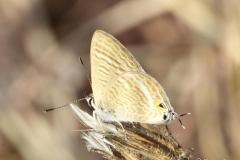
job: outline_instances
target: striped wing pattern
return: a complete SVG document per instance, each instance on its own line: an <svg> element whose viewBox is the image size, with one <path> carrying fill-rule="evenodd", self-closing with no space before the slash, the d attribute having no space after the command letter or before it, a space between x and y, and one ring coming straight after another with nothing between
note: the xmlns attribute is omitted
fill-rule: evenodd
<svg viewBox="0 0 240 160"><path fill-rule="evenodd" d="M114 82L109 88L104 96L103 105L104 103L104 108L107 112L111 112L113 116L117 118L119 121L129 121L151 123L151 120L156 118L160 112L157 111L156 104L159 104L163 100L161 94L164 94L159 83L155 79L149 75L145 73L141 72L127 72L117 78Z"/></svg>
<svg viewBox="0 0 240 160"><path fill-rule="evenodd" d="M91 63L91 70L92 88L95 101L96 105L98 105L101 101L107 89L114 81L118 76L126 72L144 72L144 71L140 65L132 55L119 41L109 34L103 31L99 30L96 30L92 38L90 55Z"/></svg>

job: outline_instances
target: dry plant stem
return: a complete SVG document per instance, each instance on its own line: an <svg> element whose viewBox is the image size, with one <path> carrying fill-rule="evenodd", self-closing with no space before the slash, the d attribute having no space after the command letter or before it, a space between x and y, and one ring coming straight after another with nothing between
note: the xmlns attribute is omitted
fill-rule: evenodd
<svg viewBox="0 0 240 160"><path fill-rule="evenodd" d="M119 128L119 135L110 135L106 137L111 143L115 145L115 150L113 151L115 159L121 159L132 160L137 159L141 160L174 159L189 159L190 157L189 153L183 149L173 137L169 131L165 126L154 125L140 124L135 124L127 123L123 123L124 131Z"/></svg>
<svg viewBox="0 0 240 160"><path fill-rule="evenodd" d="M86 126L90 127L94 130L87 132L83 132L83 139L85 139L87 144L88 150L100 153L107 159L122 160L158 160L165 159L163 160L174 159L190 159L190 153L182 148L169 131L166 126L162 125L154 125L135 123L121 123L122 127L119 123L106 123L102 122L99 124L95 119L85 112L76 107L72 105L72 108L79 118L80 118L80 122Z"/></svg>

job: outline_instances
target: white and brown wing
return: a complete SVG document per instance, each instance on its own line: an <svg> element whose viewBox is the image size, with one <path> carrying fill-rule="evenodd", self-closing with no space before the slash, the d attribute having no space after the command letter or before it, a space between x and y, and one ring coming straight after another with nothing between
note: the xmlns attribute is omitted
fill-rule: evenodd
<svg viewBox="0 0 240 160"><path fill-rule="evenodd" d="M97 30L94 34L92 39L91 46L91 52L90 50L91 56L91 75L93 95L97 106L101 101L106 90L111 83L120 75L126 72L144 72L144 71L140 65L132 55L119 41L109 34L103 31L99 30Z"/></svg>
<svg viewBox="0 0 240 160"><path fill-rule="evenodd" d="M104 111L111 114L114 118L110 117L110 119L104 118L110 121L114 120L121 121L127 121L147 123L158 123L160 118L159 114L163 114L164 109L156 106L165 100L164 99L163 96L166 96L162 88L158 82L154 78L147 74L142 72L126 72L126 73L118 77L111 85L108 89L105 95L102 103L104 107L101 109Z"/></svg>

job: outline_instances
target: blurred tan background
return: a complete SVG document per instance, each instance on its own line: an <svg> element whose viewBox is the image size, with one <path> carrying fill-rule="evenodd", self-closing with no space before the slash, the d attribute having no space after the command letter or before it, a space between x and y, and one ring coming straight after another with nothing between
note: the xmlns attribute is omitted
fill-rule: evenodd
<svg viewBox="0 0 240 160"><path fill-rule="evenodd" d="M91 92L86 74L79 60L80 55L86 66L88 74L90 70L89 57L90 39L95 29L102 29L112 34L124 44L135 56L145 69L163 85L175 109L179 113L191 112L192 116L187 116L182 119L187 129L183 130L177 121L169 125L173 134L186 149L192 150L195 159L199 158L213 160L231 159L240 160L240 115L239 103L240 99L240 1L236 0L138 0L48 0L0 0L0 160L77 160L81 159L88 160L103 159L96 154L88 152L78 132L73 130L82 129L70 107L45 114L42 110L47 106L57 106L85 96ZM82 102L81 106L89 110Z"/></svg>

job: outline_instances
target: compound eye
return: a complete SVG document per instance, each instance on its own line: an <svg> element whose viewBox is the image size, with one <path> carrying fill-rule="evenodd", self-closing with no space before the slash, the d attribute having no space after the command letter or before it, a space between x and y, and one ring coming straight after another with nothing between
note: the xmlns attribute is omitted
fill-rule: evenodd
<svg viewBox="0 0 240 160"><path fill-rule="evenodd" d="M163 116L163 120L166 120L167 119L167 115L165 113Z"/></svg>

